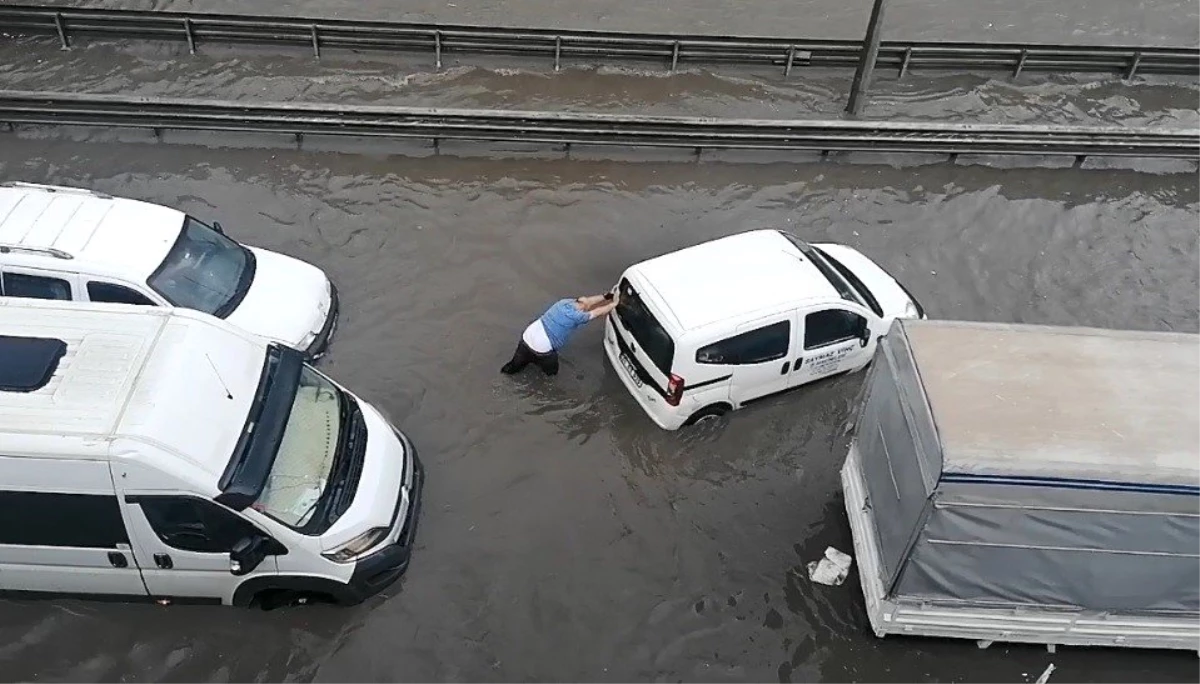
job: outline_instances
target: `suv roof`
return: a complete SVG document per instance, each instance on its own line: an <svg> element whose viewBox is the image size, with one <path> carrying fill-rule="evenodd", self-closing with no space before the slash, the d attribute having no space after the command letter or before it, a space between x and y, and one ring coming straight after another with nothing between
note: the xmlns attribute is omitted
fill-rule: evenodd
<svg viewBox="0 0 1200 684"><path fill-rule="evenodd" d="M632 269L647 288L651 290L678 329L685 332L721 321L746 318L752 313L815 300L839 299L837 292L820 271L778 230L766 229L746 232L706 242L636 264Z"/></svg>
<svg viewBox="0 0 1200 684"><path fill-rule="evenodd" d="M118 198L84 189L13 182L0 184L0 251L9 248L3 258L5 262L23 266L55 268L90 274L145 279L157 268L178 237L185 215L178 210L132 199Z"/></svg>

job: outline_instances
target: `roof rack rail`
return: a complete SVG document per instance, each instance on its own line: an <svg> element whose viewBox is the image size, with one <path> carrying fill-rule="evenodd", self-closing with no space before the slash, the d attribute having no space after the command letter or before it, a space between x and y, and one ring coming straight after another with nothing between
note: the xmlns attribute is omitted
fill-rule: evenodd
<svg viewBox="0 0 1200 684"><path fill-rule="evenodd" d="M38 254L45 254L60 259L70 260L74 258L73 255L63 250L51 247L46 248L15 244L10 244L0 243L0 253L23 252Z"/></svg>
<svg viewBox="0 0 1200 684"><path fill-rule="evenodd" d="M71 194L79 194L91 196L103 199L113 199L112 195L88 189L76 187L34 183L22 181L7 181L5 182L0 182L0 187L26 188L58 193Z"/></svg>

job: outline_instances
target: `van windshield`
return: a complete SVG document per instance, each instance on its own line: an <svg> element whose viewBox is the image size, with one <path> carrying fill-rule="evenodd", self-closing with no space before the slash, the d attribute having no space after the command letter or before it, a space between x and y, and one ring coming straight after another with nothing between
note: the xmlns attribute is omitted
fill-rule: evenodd
<svg viewBox="0 0 1200 684"><path fill-rule="evenodd" d="M303 527L310 521L327 486L338 449L344 410L339 389L309 366L301 370L300 379L278 450L264 489L254 505L256 509L293 528Z"/></svg>
<svg viewBox="0 0 1200 684"><path fill-rule="evenodd" d="M215 500L237 511L252 508L306 535L320 535L328 529L352 504L365 459L367 429L356 400L305 362L300 351L274 343L269 347L258 387L241 436L228 465L217 484L222 491Z"/></svg>
<svg viewBox="0 0 1200 684"><path fill-rule="evenodd" d="M255 268L255 258L249 250L206 224L187 216L179 237L160 265L148 279L147 284L174 306L202 311L223 318L233 311L245 296L253 279Z"/></svg>
<svg viewBox="0 0 1200 684"><path fill-rule="evenodd" d="M620 284L620 299L616 312L622 324L630 333L645 353L659 370L665 375L670 375L675 349L674 341L653 315L640 296L627 279L623 278Z"/></svg>
<svg viewBox="0 0 1200 684"><path fill-rule="evenodd" d="M883 312L878 302L864 283L847 268L826 252L785 231L779 231L810 261L835 289L843 300L870 307L877 315L882 317Z"/></svg>

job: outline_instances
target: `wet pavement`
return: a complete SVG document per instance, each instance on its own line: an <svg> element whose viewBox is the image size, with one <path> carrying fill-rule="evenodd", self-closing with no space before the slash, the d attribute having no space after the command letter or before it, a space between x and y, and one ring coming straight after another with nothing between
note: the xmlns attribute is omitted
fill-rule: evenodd
<svg viewBox="0 0 1200 684"><path fill-rule="evenodd" d="M642 413L603 359L599 327L584 330L565 353L559 378L498 374L523 326L555 298L607 289L632 262L732 232L774 226L857 246L899 277L935 317L1197 332L1200 328L1200 190L1195 172L1163 174L1115 170L1010 169L944 164L902 168L869 164L695 163L389 156L377 145L346 153L291 149L264 140L257 150L220 146L229 136L195 136L191 145L114 143L107 134L75 137L0 133L0 178L79 185L162 203L218 220L238 239L306 259L326 269L341 288L344 317L322 369L395 417L420 447L429 475L417 550L407 576L377 599L350 610L318 606L263 612L219 608L116 605L78 601L0 602L0 680L243 681L641 681L1032 681L1053 661L1053 681L1197 681L1200 669L1195 653L1041 648L871 636L855 572L840 588L811 584L803 568L827 547L852 548L837 480L859 377L841 378L737 413L724 422L678 433L662 433ZM595 70L567 78L469 66L435 76L377 58L316 64L276 51L233 51L185 57L174 47L91 47L65 54L23 44L0 48L0 85L196 96L389 102L598 108L625 92L629 109L762 116L774 102L780 111L827 112L842 75L801 83L700 72L665 79L639 71ZM1195 84L1148 83L1131 90L1106 80L1049 77L1018 87L990 77L950 76L901 82L874 105L902 116L979 119L1001 107L1006 118L1196 124ZM522 3L458 3L493 12ZM220 3L135 3L177 9ZM412 12L433 11L434 3L411 2ZM359 2L365 14L385 3Z"/></svg>

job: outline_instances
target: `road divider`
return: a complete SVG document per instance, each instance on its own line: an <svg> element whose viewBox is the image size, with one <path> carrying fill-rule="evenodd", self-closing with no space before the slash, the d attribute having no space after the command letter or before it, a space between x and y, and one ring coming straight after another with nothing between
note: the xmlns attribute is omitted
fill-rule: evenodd
<svg viewBox="0 0 1200 684"><path fill-rule="evenodd" d="M835 152L896 152L956 155L971 154L1074 156L1078 164L1088 156L1146 157L1200 160L1200 129L1150 129L1121 127L1013 125L884 121L739 119L566 112L439 109L386 106L354 106L331 103L225 101L44 92L0 91L0 121L12 128L27 124L140 128L155 130L193 130L380 137L431 140L435 146L447 140L503 141L560 145L594 145L687 148L697 151L721 149Z"/></svg>
<svg viewBox="0 0 1200 684"><path fill-rule="evenodd" d="M79 36L125 39L171 40L185 42L193 54L205 44L264 44L304 46L318 58L325 48L429 53L438 69L447 55L523 55L552 59L555 71L573 60L589 63L655 62L674 70L681 65L749 64L779 68L786 75L798 67L854 67L859 61L864 41L804 38L645 33L502 27L213 13L68 8L33 5L0 5L0 33L56 36L64 50ZM916 70L969 70L1008 71L1017 77L1025 72L1095 72L1120 74L1129 79L1138 74L1174 74L1200 76L1200 47L1173 47L906 41L882 41L875 68L890 69L902 76Z"/></svg>

